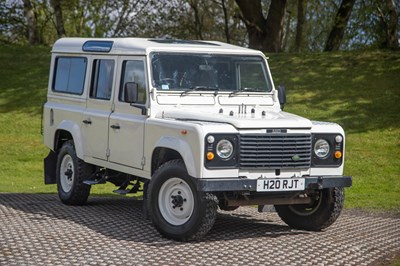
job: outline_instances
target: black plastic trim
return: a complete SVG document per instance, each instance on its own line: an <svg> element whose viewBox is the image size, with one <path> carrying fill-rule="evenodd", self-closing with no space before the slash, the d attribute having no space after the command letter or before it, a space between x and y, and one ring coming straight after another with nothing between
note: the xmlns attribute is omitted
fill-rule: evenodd
<svg viewBox="0 0 400 266"><path fill-rule="evenodd" d="M240 134L240 169L293 169L295 168L306 169L310 168L312 153L312 135L308 133L303 133L289 134L281 129L267 129L267 133L245 134ZM299 156L299 160L294 161L292 156ZM279 130L284 133L275 133L274 130Z"/></svg>
<svg viewBox="0 0 400 266"><path fill-rule="evenodd" d="M311 167L314 168L325 168L340 167L343 163L343 154L344 138L342 134L338 133L313 133L312 136L312 146ZM330 147L330 151L327 157L323 159L320 158L315 155L314 150L314 146L316 142L319 139L324 139L329 142ZM337 150L338 151L342 152L342 157L338 159L334 158L334 154ZM341 143L337 143L334 138L338 135L342 136L343 140Z"/></svg>
<svg viewBox="0 0 400 266"><path fill-rule="evenodd" d="M229 178L225 179L197 179L197 190L205 192L217 192L240 191L256 191L257 185L257 179L237 178ZM310 177L305 177L305 184L307 189L320 189L338 187L352 187L352 176L312 176Z"/></svg>
<svg viewBox="0 0 400 266"><path fill-rule="evenodd" d="M238 168L239 166L240 147L239 146L239 136L238 134L210 133L205 136L204 143L205 143L204 148L204 154L205 158L204 160L204 164L207 169L229 169ZM232 142L234 148L234 152L230 158L226 160L219 158L216 152L216 146L218 142L223 139L228 140ZM209 161L207 158L207 153L211 151L215 154L214 160ZM210 144L208 143L207 138L211 135L215 138L214 143Z"/></svg>
<svg viewBox="0 0 400 266"><path fill-rule="evenodd" d="M54 151L50 151L48 155L44 160L44 180L45 184L56 184L56 177L57 155Z"/></svg>

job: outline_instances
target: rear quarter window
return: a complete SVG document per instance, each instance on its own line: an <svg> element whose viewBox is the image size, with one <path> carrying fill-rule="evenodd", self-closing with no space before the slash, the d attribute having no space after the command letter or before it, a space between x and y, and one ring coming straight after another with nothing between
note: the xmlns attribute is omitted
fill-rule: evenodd
<svg viewBox="0 0 400 266"><path fill-rule="evenodd" d="M83 57L57 57L55 63L54 76L52 90L56 92L75 94L81 95L83 93L85 78L87 63L87 59Z"/></svg>

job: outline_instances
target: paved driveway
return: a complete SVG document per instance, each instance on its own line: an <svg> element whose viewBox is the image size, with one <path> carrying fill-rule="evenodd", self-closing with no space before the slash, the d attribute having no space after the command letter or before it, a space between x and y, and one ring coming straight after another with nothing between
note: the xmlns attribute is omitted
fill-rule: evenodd
<svg viewBox="0 0 400 266"><path fill-rule="evenodd" d="M400 254L400 217L385 217L352 211L345 211L334 225L324 232L311 232L292 230L282 223L275 213L258 213L255 208L242 207L234 212L220 212L214 227L202 242L181 243L168 240L161 237L147 220L142 219L142 202L129 198L113 198L91 197L87 205L80 207L64 206L55 195L19 194L0 194L0 265L181 265L386 265L395 254Z"/></svg>

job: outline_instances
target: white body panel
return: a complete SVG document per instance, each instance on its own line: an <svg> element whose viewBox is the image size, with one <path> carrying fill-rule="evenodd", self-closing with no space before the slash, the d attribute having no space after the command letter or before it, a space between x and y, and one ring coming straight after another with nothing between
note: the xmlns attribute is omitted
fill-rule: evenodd
<svg viewBox="0 0 400 266"><path fill-rule="evenodd" d="M202 112L197 111L197 112L186 109L167 110L163 114L165 118L171 118L193 120L214 122L231 124L238 129L265 128L306 128L310 129L312 125L310 121L299 116L276 110L271 110L267 111L263 108L252 107L247 106L247 110L246 113L238 113L238 108L240 105L232 108L232 110L228 107L227 109L222 106L218 107L223 109L225 113L221 114L215 111L213 112L207 112L207 109ZM255 110L254 114L249 113L252 108ZM262 111L265 111L265 115L262 115ZM233 111L233 115L228 114Z"/></svg>
<svg viewBox="0 0 400 266"><path fill-rule="evenodd" d="M281 111L276 91L272 83L272 91L267 93L253 92L245 92L237 94L222 91L217 93L200 91L185 93L153 89L149 55L153 52L180 52L251 55L262 57L269 68L265 57L261 52L216 42L210 42L216 46L167 44L153 42L147 39L126 38L106 40L113 41L112 49L108 53L82 52L84 42L98 39L67 38L57 41L53 47L48 94L48 100L44 107L44 142L50 149L55 150L55 138L57 130L68 132L73 137L78 157L89 163L146 178L151 178L152 159L155 151L160 148L173 150L180 154L190 175L197 178L228 178L244 176L250 179L265 178L284 178L320 175L341 175L343 171L343 164L337 167L298 169L282 169L278 175L276 169L241 169L237 167L221 169L212 169L205 167L205 136L210 133L235 134L266 134L268 129L285 129L289 133L336 133L344 136L343 128L335 124L314 122L296 115ZM87 66L82 96L57 92L52 89L55 59L61 56L79 56L87 59ZM142 114L142 109L118 100L121 87L121 71L124 60L143 60L146 74L147 100L143 105L146 111ZM115 61L114 78L111 100L100 100L89 97L93 63L95 59L111 59ZM271 77L268 68L267 75ZM110 128L114 125L120 128ZM85 124L84 120L91 122Z"/></svg>

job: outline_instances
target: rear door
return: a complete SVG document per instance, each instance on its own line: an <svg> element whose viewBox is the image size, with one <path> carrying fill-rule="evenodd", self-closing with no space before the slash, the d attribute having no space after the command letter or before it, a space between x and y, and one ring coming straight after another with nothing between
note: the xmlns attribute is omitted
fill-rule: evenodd
<svg viewBox="0 0 400 266"><path fill-rule="evenodd" d="M86 109L83 116L83 125L84 143L86 152L86 156L92 157L98 159L107 160L109 153L108 145L109 123L109 118L112 111L114 85L116 69L116 57L106 56L93 56L91 63L91 75L89 95L88 97Z"/></svg>

